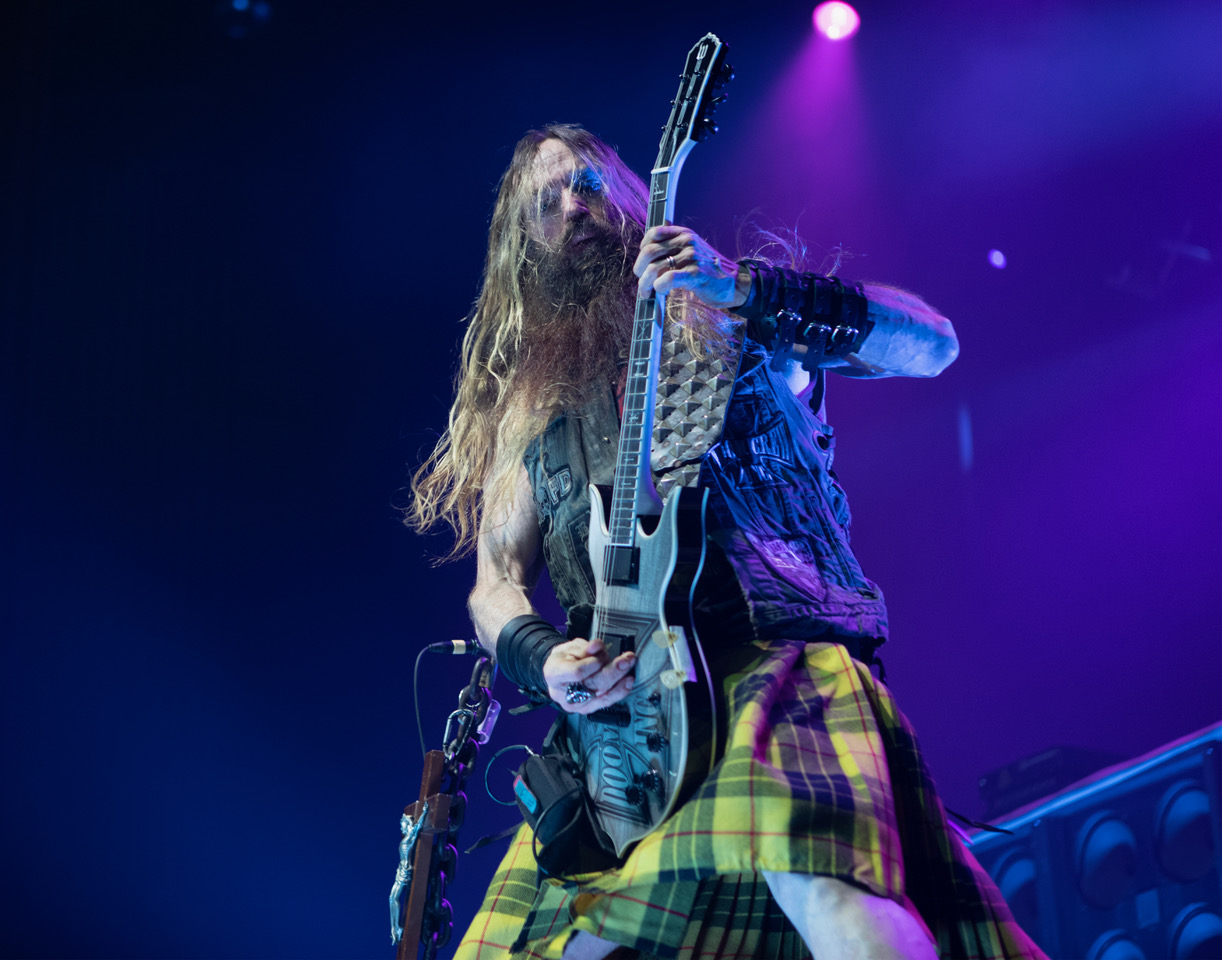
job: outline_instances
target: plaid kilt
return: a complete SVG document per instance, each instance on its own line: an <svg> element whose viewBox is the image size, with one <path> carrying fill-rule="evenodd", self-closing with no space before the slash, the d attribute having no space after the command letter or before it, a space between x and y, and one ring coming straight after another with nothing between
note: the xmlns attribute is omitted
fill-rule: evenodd
<svg viewBox="0 0 1222 960"><path fill-rule="evenodd" d="M724 678L729 733L723 759L687 803L633 849L622 866L606 872L538 883L529 828L519 830L455 956L459 960L559 958L572 932L582 929L655 957L808 958L810 952L770 895L760 870L832 876L901 903L908 897L932 933L940 957L965 959L1043 957L1015 922L998 891L948 825L913 732L886 689L838 643L759 640L747 661Z"/></svg>

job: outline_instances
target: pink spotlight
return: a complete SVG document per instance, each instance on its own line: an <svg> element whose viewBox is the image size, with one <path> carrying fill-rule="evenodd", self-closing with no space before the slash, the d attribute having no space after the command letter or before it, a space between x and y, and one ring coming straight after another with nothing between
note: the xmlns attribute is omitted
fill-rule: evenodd
<svg viewBox="0 0 1222 960"><path fill-rule="evenodd" d="M836 0L829 0L815 7L813 18L815 29L832 41L846 39L855 33L860 23L860 19L855 9L847 3Z"/></svg>

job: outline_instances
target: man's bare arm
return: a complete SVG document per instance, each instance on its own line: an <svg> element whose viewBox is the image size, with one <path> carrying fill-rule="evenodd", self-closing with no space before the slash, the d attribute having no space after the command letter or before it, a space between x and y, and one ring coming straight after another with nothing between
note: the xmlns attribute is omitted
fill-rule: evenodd
<svg viewBox="0 0 1222 960"><path fill-rule="evenodd" d="M842 375L860 377L883 377L894 376L931 377L940 374L958 356L958 341L951 322L914 294L892 287L874 283L863 283L863 288L868 301L868 319L874 322L874 328L856 353L829 364L826 368Z"/></svg>
<svg viewBox="0 0 1222 960"><path fill-rule="evenodd" d="M537 512L528 474L522 466L512 500L506 504L487 504L477 546L477 579L467 605L481 645L496 657L496 647L502 628L516 617L537 613L530 600L543 568ZM633 687L631 672L636 657L628 652L612 660L601 641L578 638L560 644L551 649L542 668L548 695L567 712L589 713L621 700ZM569 704L565 697L569 684L583 683L593 696L581 704Z"/></svg>
<svg viewBox="0 0 1222 960"><path fill-rule="evenodd" d="M868 378L895 376L932 377L944 370L958 355L958 342L951 323L915 294L882 284L864 283L863 288L868 301L868 319L874 323L873 329L856 354L823 364L841 375ZM733 310L746 302L752 286L750 270L722 256L690 229L665 225L646 232L634 268L642 291L653 289L662 295L676 289L688 290L715 308ZM785 348L797 371L807 348L801 343ZM809 378L804 372L790 379L798 390Z"/></svg>
<svg viewBox="0 0 1222 960"><path fill-rule="evenodd" d="M468 609L481 645L495 656L496 642L502 626L515 617L536 612L530 599L538 582L542 568L539 528L529 477L523 465L510 503L489 503L483 513L477 545L477 581L468 601Z"/></svg>

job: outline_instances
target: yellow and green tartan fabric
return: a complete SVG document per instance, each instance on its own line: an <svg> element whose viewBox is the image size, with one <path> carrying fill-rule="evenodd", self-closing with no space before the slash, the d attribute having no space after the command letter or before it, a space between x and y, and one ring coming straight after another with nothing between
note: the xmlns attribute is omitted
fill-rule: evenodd
<svg viewBox="0 0 1222 960"><path fill-rule="evenodd" d="M459 960L559 958L572 933L581 929L634 949L644 957L807 958L809 951L769 894L760 870L834 876L881 896L914 903L932 934L940 957L968 960L1043 956L1013 920L1000 894L948 825L912 731L887 690L838 643L783 641L755 642L747 659L723 680L728 710L727 741L722 760L687 803L633 849L622 866L607 872L539 883L527 826L519 830L455 956Z"/></svg>

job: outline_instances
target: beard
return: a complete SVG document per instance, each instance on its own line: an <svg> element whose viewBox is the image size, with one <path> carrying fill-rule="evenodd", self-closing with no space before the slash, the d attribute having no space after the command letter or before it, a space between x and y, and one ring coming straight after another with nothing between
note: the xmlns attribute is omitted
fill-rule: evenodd
<svg viewBox="0 0 1222 960"><path fill-rule="evenodd" d="M514 374L517 387L538 401L571 412L615 384L619 368L626 362L631 338L637 285L629 252L638 248L643 229L629 223L625 236L600 221L583 220L570 225L562 239L554 247L533 241L530 259L536 266L523 281L524 319L522 342ZM571 242L574 235L584 236L579 242Z"/></svg>

